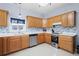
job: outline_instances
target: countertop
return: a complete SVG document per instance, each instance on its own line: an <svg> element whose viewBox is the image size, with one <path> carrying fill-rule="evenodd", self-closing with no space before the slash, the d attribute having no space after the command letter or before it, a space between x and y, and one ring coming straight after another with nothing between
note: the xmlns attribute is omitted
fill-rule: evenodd
<svg viewBox="0 0 79 59"><path fill-rule="evenodd" d="M13 36L18 36L25 35L36 34L42 33L46 33L53 34L50 32L39 32L31 33L27 32L25 33L2 33L1 32L0 37L4 37Z"/></svg>
<svg viewBox="0 0 79 59"><path fill-rule="evenodd" d="M36 32L32 33L31 31L31 33L27 32L23 33L1 33L0 36L1 37L14 36L19 36L24 35L37 34L44 33L53 34L50 32ZM60 33L59 35L63 35L70 36L76 36L78 34L74 33L62 32L64 33Z"/></svg>
<svg viewBox="0 0 79 59"><path fill-rule="evenodd" d="M76 33L72 33L68 32L64 32L58 35L60 35L71 36L76 36L78 34Z"/></svg>

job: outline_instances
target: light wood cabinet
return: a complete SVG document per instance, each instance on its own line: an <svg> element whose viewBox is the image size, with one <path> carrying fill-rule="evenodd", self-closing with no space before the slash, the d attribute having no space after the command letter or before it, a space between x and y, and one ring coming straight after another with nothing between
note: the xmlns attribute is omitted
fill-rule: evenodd
<svg viewBox="0 0 79 59"><path fill-rule="evenodd" d="M5 55L9 53L17 51L25 48L29 47L29 35L23 35L21 36L16 36L4 37L0 37L0 55Z"/></svg>
<svg viewBox="0 0 79 59"><path fill-rule="evenodd" d="M77 25L75 24L76 22L76 16L75 18L76 12L74 10L73 12L69 12L68 15L68 26L71 27Z"/></svg>
<svg viewBox="0 0 79 59"><path fill-rule="evenodd" d="M68 25L67 26L68 22L67 14L60 15L63 16L61 18L62 22L62 26L67 27Z"/></svg>
<svg viewBox="0 0 79 59"><path fill-rule="evenodd" d="M55 23L61 22L61 16L59 15L57 16L51 17L47 19L47 27L49 27L49 28L53 26L54 22Z"/></svg>
<svg viewBox="0 0 79 59"><path fill-rule="evenodd" d="M0 37L0 55L3 55L8 53L7 48L7 37Z"/></svg>
<svg viewBox="0 0 79 59"><path fill-rule="evenodd" d="M3 42L1 37L0 39L0 55L4 54L3 53L3 47L2 49Z"/></svg>
<svg viewBox="0 0 79 59"><path fill-rule="evenodd" d="M21 45L22 48L20 49L27 48L29 47L30 40L29 42L30 38L29 40L29 35L24 35L22 36L21 37L21 41L22 47Z"/></svg>
<svg viewBox="0 0 79 59"><path fill-rule="evenodd" d="M53 22L53 17L49 18L47 20L47 26L48 28L52 27L52 25L54 21Z"/></svg>
<svg viewBox="0 0 79 59"><path fill-rule="evenodd" d="M38 43L46 43L50 44L51 42L51 34L45 33L40 33L42 34L38 34Z"/></svg>
<svg viewBox="0 0 79 59"><path fill-rule="evenodd" d="M53 19L53 23L56 23L61 22L61 16L59 14L58 16L54 16Z"/></svg>
<svg viewBox="0 0 79 59"><path fill-rule="evenodd" d="M37 39L38 44L43 43L45 42L44 35L45 34L42 33L38 34Z"/></svg>
<svg viewBox="0 0 79 59"><path fill-rule="evenodd" d="M76 21L75 14L76 14L75 11L71 11L73 12L67 12L69 13L62 14L61 21L62 19L62 26L66 27L70 27L75 26L75 19Z"/></svg>
<svg viewBox="0 0 79 59"><path fill-rule="evenodd" d="M59 48L64 49L72 53L76 52L75 51L75 37L69 36L60 35L59 38L59 43L58 44Z"/></svg>
<svg viewBox="0 0 79 59"><path fill-rule="evenodd" d="M45 38L44 38L46 43L51 44L51 34L45 33Z"/></svg>
<svg viewBox="0 0 79 59"><path fill-rule="evenodd" d="M9 54L11 52L13 52L21 49L21 41L20 36L11 36L13 37L8 37L8 48L7 46L8 50Z"/></svg>
<svg viewBox="0 0 79 59"><path fill-rule="evenodd" d="M7 23L8 17L8 12L3 10L0 10L0 26L7 26L7 25L8 21Z"/></svg>
<svg viewBox="0 0 79 59"><path fill-rule="evenodd" d="M29 28L38 27L36 28L42 27L43 23L42 18L35 17L29 16L27 18L28 26Z"/></svg>
<svg viewBox="0 0 79 59"><path fill-rule="evenodd" d="M45 28L47 27L47 19L46 18L42 18L42 27Z"/></svg>

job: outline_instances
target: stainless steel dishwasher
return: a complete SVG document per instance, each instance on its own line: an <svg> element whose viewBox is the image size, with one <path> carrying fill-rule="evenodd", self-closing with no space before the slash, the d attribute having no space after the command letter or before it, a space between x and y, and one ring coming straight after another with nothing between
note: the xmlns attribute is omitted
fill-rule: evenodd
<svg viewBox="0 0 79 59"><path fill-rule="evenodd" d="M37 45L37 34L33 34L29 35L30 37L30 47Z"/></svg>

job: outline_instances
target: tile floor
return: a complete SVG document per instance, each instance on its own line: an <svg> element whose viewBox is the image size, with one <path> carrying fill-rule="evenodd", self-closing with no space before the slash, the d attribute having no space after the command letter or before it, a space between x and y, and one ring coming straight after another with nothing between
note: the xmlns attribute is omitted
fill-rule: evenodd
<svg viewBox="0 0 79 59"><path fill-rule="evenodd" d="M51 45L44 43L45 44L41 44L37 46L30 48L19 51L18 52L7 55L8 56L78 56L78 54L72 54L61 49L57 49L57 48L51 46Z"/></svg>

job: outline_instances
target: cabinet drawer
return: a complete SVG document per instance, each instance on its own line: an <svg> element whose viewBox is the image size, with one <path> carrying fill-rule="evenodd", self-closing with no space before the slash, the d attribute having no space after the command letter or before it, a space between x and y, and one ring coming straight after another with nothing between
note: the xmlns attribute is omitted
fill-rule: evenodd
<svg viewBox="0 0 79 59"><path fill-rule="evenodd" d="M73 41L73 37L67 36L59 36L59 40L62 41L68 41L72 42Z"/></svg>
<svg viewBox="0 0 79 59"><path fill-rule="evenodd" d="M70 52L73 52L73 42L72 42L60 41L59 43L59 47L66 50Z"/></svg>

